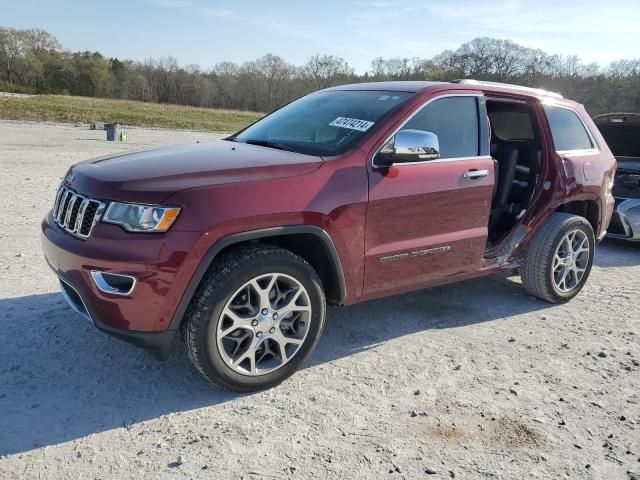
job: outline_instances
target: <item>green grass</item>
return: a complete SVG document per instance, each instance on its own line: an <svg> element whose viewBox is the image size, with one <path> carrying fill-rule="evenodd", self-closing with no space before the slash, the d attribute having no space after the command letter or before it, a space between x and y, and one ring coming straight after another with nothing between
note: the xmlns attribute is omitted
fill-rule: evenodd
<svg viewBox="0 0 640 480"><path fill-rule="evenodd" d="M40 95L29 98L0 97L0 119L43 121L73 123L88 123L92 121L101 121L131 126L138 126L223 132L234 132L246 126L261 117L261 113L202 108L131 101L55 95Z"/></svg>

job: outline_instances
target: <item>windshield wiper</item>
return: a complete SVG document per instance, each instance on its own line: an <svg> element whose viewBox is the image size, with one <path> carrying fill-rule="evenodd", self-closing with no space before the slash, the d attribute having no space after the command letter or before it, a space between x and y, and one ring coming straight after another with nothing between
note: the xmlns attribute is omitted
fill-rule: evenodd
<svg viewBox="0 0 640 480"><path fill-rule="evenodd" d="M254 145L263 146L267 147L286 151L293 152L294 150L288 146L280 143L267 140L257 140L252 139L244 141L245 143Z"/></svg>

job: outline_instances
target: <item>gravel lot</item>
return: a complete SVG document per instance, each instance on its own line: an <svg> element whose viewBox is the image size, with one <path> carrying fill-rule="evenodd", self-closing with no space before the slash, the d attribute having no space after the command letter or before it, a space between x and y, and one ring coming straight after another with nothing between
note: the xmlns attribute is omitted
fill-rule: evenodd
<svg viewBox="0 0 640 480"><path fill-rule="evenodd" d="M56 187L70 165L86 158L127 149L216 138L205 133L128 129L129 144L106 143L104 134L81 126L0 122L0 378L0 478L242 478L246 479L377 478L505 478L640 479L640 247L606 240L598 249L594 269L586 289L568 305L552 306L525 295L516 277L490 277L340 309L330 309L326 332L308 366L280 387L259 394L241 395L221 392L208 385L187 361L179 343L169 361L161 364L134 347L101 334L66 305L40 252L39 223L52 204Z"/></svg>

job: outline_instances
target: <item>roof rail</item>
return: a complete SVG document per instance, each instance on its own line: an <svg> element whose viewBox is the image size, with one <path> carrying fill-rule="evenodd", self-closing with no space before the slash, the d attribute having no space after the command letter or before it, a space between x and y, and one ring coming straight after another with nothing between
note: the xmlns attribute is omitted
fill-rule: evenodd
<svg viewBox="0 0 640 480"><path fill-rule="evenodd" d="M565 98L559 93L553 92L543 89L522 86L520 85L497 82L487 81L481 81L473 79L457 79L450 82L452 83L470 85L482 85L498 87L504 87L523 91L539 95L545 95L554 97L559 98Z"/></svg>

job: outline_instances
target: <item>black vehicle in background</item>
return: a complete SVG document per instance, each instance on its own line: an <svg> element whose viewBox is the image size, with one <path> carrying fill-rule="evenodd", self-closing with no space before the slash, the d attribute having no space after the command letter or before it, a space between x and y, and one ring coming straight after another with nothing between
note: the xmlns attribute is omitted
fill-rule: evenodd
<svg viewBox="0 0 640 480"><path fill-rule="evenodd" d="M595 116L593 119L617 160L618 166L614 181L613 194L615 198L615 209L608 228L608 236L630 240L640 241L640 113L608 113Z"/></svg>

